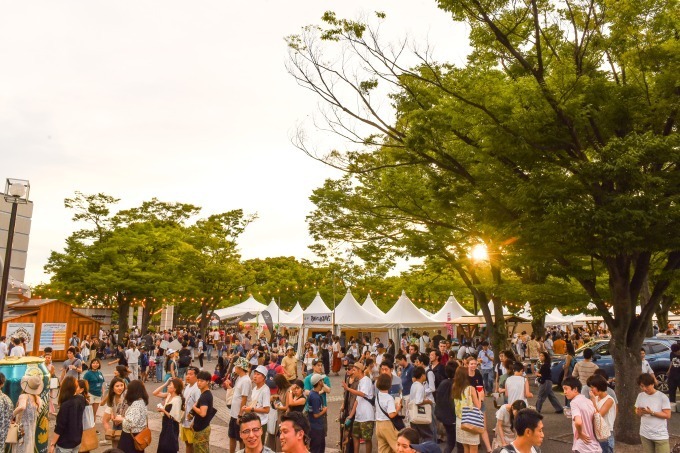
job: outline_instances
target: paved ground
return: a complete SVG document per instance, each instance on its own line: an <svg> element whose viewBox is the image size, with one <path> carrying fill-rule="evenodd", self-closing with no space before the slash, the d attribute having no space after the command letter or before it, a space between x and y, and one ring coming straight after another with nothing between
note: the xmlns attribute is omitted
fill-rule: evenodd
<svg viewBox="0 0 680 453"><path fill-rule="evenodd" d="M546 437L542 447L543 451L553 453L570 453L572 437L570 420L562 415L553 414L551 405L547 404L544 408L544 420ZM225 400L225 391L220 389L214 391L214 399L218 412L211 424L211 451L219 453L226 453L228 449L228 438L227 434L228 416ZM340 377L331 376L331 382L333 391L329 398L329 431L326 443L328 453L334 453L338 451L339 436L339 425L337 421L341 404ZM152 452L157 450L157 443L161 427L161 417L155 409L160 400L151 395L149 405L149 426L153 433L153 443L146 451ZM674 413L670 423L670 431L672 436L671 447L675 441L680 443L680 414ZM631 446L617 445L615 453L640 452L640 446ZM491 399L487 399L487 419L495 422L495 413ZM108 382L113 376L113 368L105 365L103 371ZM147 383L146 387L149 394L159 385L154 383ZM101 416L104 410L100 409L97 419L99 430L103 433L101 426ZM216 362L206 362L205 369L211 372ZM111 446L102 444L96 452L102 452ZM185 453L184 445L180 445L180 452ZM558 399L562 402L563 396L558 394ZM538 392L535 387L533 392L536 396ZM374 451L378 452L374 440ZM535 400L531 400L529 404L534 404ZM623 415L620 410L619 416Z"/></svg>

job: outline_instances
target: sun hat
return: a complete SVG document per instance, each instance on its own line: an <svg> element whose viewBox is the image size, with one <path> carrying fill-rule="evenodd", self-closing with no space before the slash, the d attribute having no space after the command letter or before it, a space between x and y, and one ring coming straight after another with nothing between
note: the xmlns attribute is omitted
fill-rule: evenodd
<svg viewBox="0 0 680 453"><path fill-rule="evenodd" d="M42 393L44 386L43 380L39 375L34 375L28 376L29 375L22 377L21 382L21 387L24 392L30 394L35 395L39 395Z"/></svg>
<svg viewBox="0 0 680 453"><path fill-rule="evenodd" d="M318 382L323 380L326 376L327 375L317 374L313 374L310 380L312 386L315 386Z"/></svg>
<svg viewBox="0 0 680 453"><path fill-rule="evenodd" d="M237 358L234 364L235 367L238 367L247 372L250 368L250 364L247 359L243 357L238 357L240 358Z"/></svg>
<svg viewBox="0 0 680 453"><path fill-rule="evenodd" d="M167 356L174 354L176 351L175 350L170 348L166 351L166 355L169 355Z"/></svg>
<svg viewBox="0 0 680 453"><path fill-rule="evenodd" d="M363 363L359 362L355 362L353 365L353 367L357 368L361 371L364 371L365 369L365 367Z"/></svg>
<svg viewBox="0 0 680 453"><path fill-rule="evenodd" d="M266 367L262 365L258 365L255 369L254 371L259 373L266 377L268 373L268 371Z"/></svg>

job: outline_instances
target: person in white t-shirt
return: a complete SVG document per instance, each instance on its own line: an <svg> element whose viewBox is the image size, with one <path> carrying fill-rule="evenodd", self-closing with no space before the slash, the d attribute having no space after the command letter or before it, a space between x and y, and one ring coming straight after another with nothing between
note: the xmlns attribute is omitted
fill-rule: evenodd
<svg viewBox="0 0 680 453"><path fill-rule="evenodd" d="M269 418L270 406L270 389L265 383L268 369L262 365L258 365L252 374L252 382L254 385L251 392L250 397L246 405L241 408L241 414L252 412L257 414L261 421L262 426L267 426ZM264 441L264 436L267 430L263 430L263 443Z"/></svg>
<svg viewBox="0 0 680 453"><path fill-rule="evenodd" d="M24 349L22 345L21 344L21 339L15 337L12 341L14 345L10 352L10 356L13 357L24 357L26 354Z"/></svg>
<svg viewBox="0 0 680 453"><path fill-rule="evenodd" d="M4 359L7 356L8 352L8 346L6 342L6 337L1 335L0 340L0 360Z"/></svg>
<svg viewBox="0 0 680 453"><path fill-rule="evenodd" d="M599 375L594 375L589 378L587 382L589 389L589 396L597 411L607 423L611 430L611 434L608 439L604 440L598 439L603 453L614 453L614 434L613 429L617 411L617 406L615 401L607 392L608 387L606 379Z"/></svg>
<svg viewBox="0 0 680 453"><path fill-rule="evenodd" d="M537 447L542 444L544 437L542 415L533 409L523 409L518 412L514 423L517 436L510 444L515 452L505 446L501 448L500 453L538 453Z"/></svg>
<svg viewBox="0 0 680 453"><path fill-rule="evenodd" d="M517 400L522 400L528 404L528 398L533 397L533 395L529 389L529 383L524 375L524 366L522 362L515 362L513 365L514 374L506 379L505 384L505 389L501 389L506 393L508 403L511 404Z"/></svg>
<svg viewBox="0 0 680 453"><path fill-rule="evenodd" d="M355 453L360 453L360 442L363 438L365 442L366 453L371 453L372 449L372 440L375 417L375 407L368 401L374 397L373 386L371 379L364 374L365 369L363 363L357 362L353 365L353 375L355 379L360 379L357 390L350 388L344 380L342 383L342 388L357 397L353 407L349 415L350 418L354 418L352 433Z"/></svg>
<svg viewBox="0 0 680 453"><path fill-rule="evenodd" d="M379 452L391 451L397 443L398 433L391 420L396 417L401 408L400 403L395 403L395 399L389 393L392 383L392 378L390 374L380 374L376 381L376 387L378 391L376 395L376 406L375 410L376 428L376 433Z"/></svg>
<svg viewBox="0 0 680 453"><path fill-rule="evenodd" d="M234 371L237 376L236 382L232 384L227 380L227 389L232 388L234 389L230 412L230 417L228 433L230 440L230 453L234 453L236 449L236 442L241 443L240 432L238 420L242 408L246 405L248 397L251 395L252 383L248 375L250 367L248 360L243 357L240 357L235 360ZM239 448L243 448L242 444Z"/></svg>
<svg viewBox="0 0 680 453"><path fill-rule="evenodd" d="M197 384L197 380L198 368L189 366L185 375L186 385L183 391L183 394L185 402L185 408L180 427L179 440L185 442L186 452L189 453L193 453L193 431L191 427L192 422L188 417L189 413L200 397L201 393Z"/></svg>
<svg viewBox="0 0 680 453"><path fill-rule="evenodd" d="M136 380L139 376L139 359L141 354L135 342L129 341L128 348L125 352L126 359L128 363L128 367L131 372L131 380Z"/></svg>
<svg viewBox="0 0 680 453"><path fill-rule="evenodd" d="M639 376L637 381L642 391L638 396L635 405L636 414L641 417L640 434L644 453L652 453L655 451L670 451L669 436L667 422L671 417L670 402L668 396L661 392L656 390L654 386L654 379L648 373L644 373Z"/></svg>

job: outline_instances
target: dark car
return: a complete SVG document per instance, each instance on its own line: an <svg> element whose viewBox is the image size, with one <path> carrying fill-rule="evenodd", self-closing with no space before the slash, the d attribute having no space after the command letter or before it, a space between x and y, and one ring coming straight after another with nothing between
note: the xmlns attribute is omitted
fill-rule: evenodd
<svg viewBox="0 0 680 453"><path fill-rule="evenodd" d="M658 389L664 392L668 391L666 376L670 363L670 359L671 345L677 341L673 338L665 337L645 338L642 347L646 353L646 358L655 374L660 384ZM609 350L609 339L593 340L577 350L575 358L576 362L583 360L583 350L590 347L593 351L593 362L606 371L607 375L611 378L615 376L613 359ZM562 381L565 362L565 357L560 357L553 360L551 368L552 382L559 385Z"/></svg>

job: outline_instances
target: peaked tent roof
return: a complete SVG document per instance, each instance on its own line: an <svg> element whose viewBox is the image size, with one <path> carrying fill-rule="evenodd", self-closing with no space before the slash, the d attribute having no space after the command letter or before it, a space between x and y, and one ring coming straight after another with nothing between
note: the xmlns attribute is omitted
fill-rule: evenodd
<svg viewBox="0 0 680 453"><path fill-rule="evenodd" d="M304 321L304 313L313 314L327 314L332 312L323 301L318 291L310 306L306 309L304 311L298 303L291 312L288 318L287 322L281 322L282 325L294 327L295 326L301 326Z"/></svg>
<svg viewBox="0 0 680 453"><path fill-rule="evenodd" d="M384 315L380 317L373 315L363 308L356 300L352 294L349 288L346 294L339 304L336 306L334 323L337 325L351 327L385 327L387 326L384 320Z"/></svg>
<svg viewBox="0 0 680 453"><path fill-rule="evenodd" d="M373 315L383 317L385 314L374 302L371 297L370 293L369 293L366 298L365 302L363 303L362 308Z"/></svg>
<svg viewBox="0 0 680 453"><path fill-rule="evenodd" d="M529 302L526 302L522 309L517 313L517 316L531 320L533 319Z"/></svg>
<svg viewBox="0 0 680 453"><path fill-rule="evenodd" d="M226 319L241 316L246 313L258 314L268 307L256 300L251 294L247 300L233 306L220 309L214 311L215 315L219 316L220 319Z"/></svg>
<svg viewBox="0 0 680 453"><path fill-rule="evenodd" d="M331 313L331 311L322 299L318 291L311 304L304 311L304 313L311 313L316 314L327 313Z"/></svg>
<svg viewBox="0 0 680 453"><path fill-rule="evenodd" d="M450 321L459 317L468 316L472 316L474 315L461 306L454 296L451 291L450 296L445 304L438 312L431 316L433 320L444 322Z"/></svg>
<svg viewBox="0 0 680 453"><path fill-rule="evenodd" d="M291 320L290 315L284 311L280 310L273 297L268 306L265 308L271 315L273 324L288 324ZM252 319L247 323L263 325L266 324L261 312L257 317Z"/></svg>
<svg viewBox="0 0 680 453"><path fill-rule="evenodd" d="M494 315L494 308L493 301L489 301L488 306L491 312L492 316ZM504 305L502 311L503 315L511 315L511 314L507 307L505 306ZM478 312L477 316L483 316L483 313L481 309Z"/></svg>
<svg viewBox="0 0 680 453"><path fill-rule="evenodd" d="M431 318L433 315L434 314L425 309L421 307L419 310L420 312L426 315L426 316Z"/></svg>
<svg viewBox="0 0 680 453"><path fill-rule="evenodd" d="M572 322L572 321L568 319L561 314L557 308L554 308L550 313L546 314L544 323L547 325L551 325L568 324Z"/></svg>
<svg viewBox="0 0 680 453"><path fill-rule="evenodd" d="M386 314L384 320L386 325L387 324L398 327L418 327L441 326L445 323L436 321L422 313L411 301L406 295L405 291L402 291L402 294L394 305Z"/></svg>
<svg viewBox="0 0 680 453"><path fill-rule="evenodd" d="M293 319L304 313L304 311L298 301L294 307L289 313L289 318Z"/></svg>

